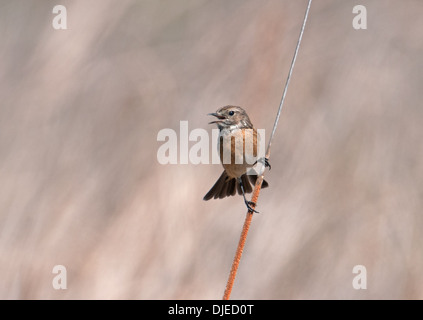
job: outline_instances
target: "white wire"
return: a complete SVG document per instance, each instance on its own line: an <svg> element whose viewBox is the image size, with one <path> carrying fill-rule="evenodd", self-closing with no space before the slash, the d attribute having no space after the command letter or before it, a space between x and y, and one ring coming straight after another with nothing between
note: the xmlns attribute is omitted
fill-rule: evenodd
<svg viewBox="0 0 423 320"><path fill-rule="evenodd" d="M266 153L266 158L269 158L271 145L277 126L280 116L287 91L291 77L298 53L300 45L304 31L308 16L312 0L309 0L304 19L300 33L299 37L291 64L289 72L281 100L275 121L271 135L269 141Z"/></svg>

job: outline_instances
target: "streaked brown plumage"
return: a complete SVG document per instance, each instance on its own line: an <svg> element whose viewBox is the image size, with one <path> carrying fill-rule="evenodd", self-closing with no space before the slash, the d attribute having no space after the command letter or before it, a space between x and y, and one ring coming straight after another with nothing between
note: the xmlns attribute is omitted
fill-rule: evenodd
<svg viewBox="0 0 423 320"><path fill-rule="evenodd" d="M220 157L224 170L220 177L202 200L221 199L228 196L232 196L237 193L243 196L249 210L255 211L249 206L249 202L245 198L245 193L251 193L253 189L251 183L254 185L257 179L257 175L247 174L247 170L254 166L254 159L257 160L257 144L258 140L257 131L253 126L245 110L237 106L226 106L209 115L215 116L218 119L209 123L211 124L216 123L220 131L219 136L219 151ZM263 179L262 188L268 187L268 183ZM269 166L266 159L266 166Z"/></svg>

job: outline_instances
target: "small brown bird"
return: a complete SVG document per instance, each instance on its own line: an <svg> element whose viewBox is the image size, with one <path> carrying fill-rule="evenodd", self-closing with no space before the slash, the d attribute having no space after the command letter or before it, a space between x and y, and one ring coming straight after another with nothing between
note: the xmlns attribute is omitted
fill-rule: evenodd
<svg viewBox="0 0 423 320"><path fill-rule="evenodd" d="M245 204L250 212L257 212L250 205L255 203L246 200L245 193L252 193L252 187L250 182L254 185L257 179L257 175L247 171L257 163L258 136L257 131L253 126L245 110L237 106L226 106L221 108L214 113L208 114L214 116L218 119L209 123L210 124L216 123L220 131L219 136L218 145L221 162L224 168L223 173L208 193L204 196L203 200L218 199L235 195L237 191L243 195ZM268 160L264 157L264 162L265 166L271 168ZM268 183L263 179L262 188L268 187Z"/></svg>

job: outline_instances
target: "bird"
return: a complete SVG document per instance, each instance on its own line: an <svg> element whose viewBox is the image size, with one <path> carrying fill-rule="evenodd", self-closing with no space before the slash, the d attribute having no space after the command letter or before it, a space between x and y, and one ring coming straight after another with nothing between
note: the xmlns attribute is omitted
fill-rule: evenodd
<svg viewBox="0 0 423 320"><path fill-rule="evenodd" d="M245 193L251 193L252 189L251 182L254 186L257 179L257 173L248 171L256 165L258 161L264 162L265 167L269 167L270 171L271 166L267 158L261 158L257 160L258 143L260 143L258 133L251 122L249 116L243 108L238 106L227 105L217 110L216 112L207 114L218 118L214 121L208 123L211 124L216 124L219 130L218 143L218 149L221 161L224 171L216 182L204 197L203 200L220 199L230 196L234 196L237 192L243 195L244 201L249 212L258 212L250 206L256 204L246 199ZM268 188L268 182L263 180L261 188ZM248 142L253 145L248 146Z"/></svg>

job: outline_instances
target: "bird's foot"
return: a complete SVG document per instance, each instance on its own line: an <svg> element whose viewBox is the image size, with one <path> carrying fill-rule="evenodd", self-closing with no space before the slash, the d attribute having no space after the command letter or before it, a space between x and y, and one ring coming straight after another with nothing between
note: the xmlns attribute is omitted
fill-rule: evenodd
<svg viewBox="0 0 423 320"><path fill-rule="evenodd" d="M251 207L252 204L255 208L256 205L257 204L251 201L246 201L245 199L245 203L249 212L252 212L259 213L258 211Z"/></svg>

